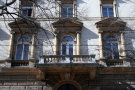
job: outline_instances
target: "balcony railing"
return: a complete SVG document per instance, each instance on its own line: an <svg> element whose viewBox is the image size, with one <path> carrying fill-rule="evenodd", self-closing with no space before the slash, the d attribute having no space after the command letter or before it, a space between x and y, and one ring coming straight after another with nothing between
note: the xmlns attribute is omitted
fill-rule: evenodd
<svg viewBox="0 0 135 90"><path fill-rule="evenodd" d="M29 60L12 60L11 62L11 66L29 66Z"/></svg>
<svg viewBox="0 0 135 90"><path fill-rule="evenodd" d="M115 60L105 60L107 65L108 66L112 66L119 65L123 65L123 59L115 59L117 60L113 59Z"/></svg>
<svg viewBox="0 0 135 90"><path fill-rule="evenodd" d="M39 64L50 63L95 63L95 55L45 55L40 57L42 58L39 60Z"/></svg>

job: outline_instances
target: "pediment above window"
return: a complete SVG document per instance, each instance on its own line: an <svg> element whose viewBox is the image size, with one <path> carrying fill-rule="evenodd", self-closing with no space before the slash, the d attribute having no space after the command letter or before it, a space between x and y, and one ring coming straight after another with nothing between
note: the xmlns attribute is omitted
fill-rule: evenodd
<svg viewBox="0 0 135 90"><path fill-rule="evenodd" d="M114 4L112 3L116 0L101 0L101 3L104 4Z"/></svg>
<svg viewBox="0 0 135 90"><path fill-rule="evenodd" d="M100 21L95 24L98 29L99 27L99 32L119 32L124 30L126 26L126 23L122 21L118 18L107 18L105 19Z"/></svg>
<svg viewBox="0 0 135 90"><path fill-rule="evenodd" d="M22 5L33 5L34 1L35 0L20 0Z"/></svg>
<svg viewBox="0 0 135 90"><path fill-rule="evenodd" d="M71 4L74 3L72 2L77 0L75 0L55 0L61 2L63 4Z"/></svg>
<svg viewBox="0 0 135 90"><path fill-rule="evenodd" d="M53 29L54 27L54 32L74 32L81 31L83 25L84 24L74 19L66 18L65 19L61 19L53 23L52 22Z"/></svg>
<svg viewBox="0 0 135 90"><path fill-rule="evenodd" d="M34 20L32 21L21 19L16 21L15 21L8 24L10 28L16 32L20 32L20 30L23 32L28 32L32 30L35 30L40 27L39 23L35 22Z"/></svg>

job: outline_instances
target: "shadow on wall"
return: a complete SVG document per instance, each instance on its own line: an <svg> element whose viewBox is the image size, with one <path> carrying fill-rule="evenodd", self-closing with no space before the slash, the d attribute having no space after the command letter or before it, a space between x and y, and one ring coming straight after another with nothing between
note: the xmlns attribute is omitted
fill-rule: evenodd
<svg viewBox="0 0 135 90"><path fill-rule="evenodd" d="M77 3L77 5L78 7L80 3L81 4L87 3L83 0L78 0Z"/></svg>
<svg viewBox="0 0 135 90"><path fill-rule="evenodd" d="M5 3L2 1L0 1L0 5L3 5Z"/></svg>
<svg viewBox="0 0 135 90"><path fill-rule="evenodd" d="M80 43L81 47L80 46L81 50L81 54L82 54L88 55L89 53L88 54L89 50L88 40L95 39L99 38L98 37L98 35L97 34L93 32L89 29L85 27L82 28L81 41L81 45ZM94 43L94 42L93 41L93 43Z"/></svg>
<svg viewBox="0 0 135 90"><path fill-rule="evenodd" d="M118 8L119 7L121 3L130 3L135 4L135 0L118 0L117 3Z"/></svg>
<svg viewBox="0 0 135 90"><path fill-rule="evenodd" d="M120 4L123 3L127 3L127 0L118 0L117 2L117 6L120 7Z"/></svg>
<svg viewBox="0 0 135 90"><path fill-rule="evenodd" d="M51 55L49 54L53 55L53 45L52 40L54 39L54 35L52 33L42 30L40 30L37 37L37 46L36 44L37 48L36 53L36 57L39 61L40 57L39 56L47 55Z"/></svg>
<svg viewBox="0 0 135 90"><path fill-rule="evenodd" d="M10 35L4 31L5 30L0 29L0 41L7 40L11 39L10 38Z"/></svg>
<svg viewBox="0 0 135 90"><path fill-rule="evenodd" d="M126 27L124 36L125 38L124 37L125 41L125 46L127 58L132 59L134 59L135 57L135 30L130 29L132 28ZM134 64L135 61L131 62L131 65L134 66L135 66L135 62Z"/></svg>

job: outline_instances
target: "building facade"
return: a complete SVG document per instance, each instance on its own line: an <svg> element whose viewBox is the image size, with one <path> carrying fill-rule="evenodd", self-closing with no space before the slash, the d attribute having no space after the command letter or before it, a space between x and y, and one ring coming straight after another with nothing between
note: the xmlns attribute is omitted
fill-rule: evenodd
<svg viewBox="0 0 135 90"><path fill-rule="evenodd" d="M2 13L3 13L0 17L0 90L135 90L135 50L135 25L135 0L17 0L12 4L8 6L4 1L0 1L0 5L2 6L6 4L6 8L7 9L3 8Z"/></svg>

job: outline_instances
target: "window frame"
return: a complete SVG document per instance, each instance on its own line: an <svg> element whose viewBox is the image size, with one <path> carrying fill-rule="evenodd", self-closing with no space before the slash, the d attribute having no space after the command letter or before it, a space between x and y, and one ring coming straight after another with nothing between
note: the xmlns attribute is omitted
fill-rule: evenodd
<svg viewBox="0 0 135 90"><path fill-rule="evenodd" d="M77 12L76 8L77 10L76 2L77 4L76 0L58 0L60 4L59 10L60 12L59 13L59 17L64 18L70 18L77 17L77 13L76 10ZM73 16L71 17L63 17L62 14L62 7L65 3L65 5L68 4L66 5L71 4L73 8Z"/></svg>
<svg viewBox="0 0 135 90"><path fill-rule="evenodd" d="M114 9L112 4L103 4L102 6L102 16L104 17L114 17ZM108 16L104 16L104 10L103 9L107 9L106 13L107 15ZM108 9L112 9L112 16L110 14L111 11Z"/></svg>
<svg viewBox="0 0 135 90"><path fill-rule="evenodd" d="M29 56L30 48L30 38L27 36L21 36L23 37L19 37L17 40L17 43L15 53L15 60L29 60ZM22 47L21 55L21 59L17 59L18 47L18 45L22 45L23 49ZM28 48L29 49L27 55L28 53L27 57L28 55L27 59L24 59L25 47L23 46L28 45L29 45ZM24 37L27 37L29 39L26 43L26 41L22 42L24 41L18 41L22 38Z"/></svg>
<svg viewBox="0 0 135 90"><path fill-rule="evenodd" d="M71 18L74 17L74 7L73 7L73 4L62 4L62 6L61 6L61 15L63 18ZM66 15L64 16L63 14L64 9L66 9L66 12L64 14L66 13ZM72 16L70 16L70 12L69 9L72 9ZM65 17L65 16L67 16Z"/></svg>
<svg viewBox="0 0 135 90"><path fill-rule="evenodd" d="M27 17L31 18L29 17L34 17L35 16L34 13L34 8L35 10L34 4L32 0L21 0L19 7L20 7L20 16L27 18L25 17ZM27 16L22 15L23 6L31 6L32 10L31 12L31 16L25 15ZM27 10L27 8L23 8L26 10Z"/></svg>
<svg viewBox="0 0 135 90"><path fill-rule="evenodd" d="M116 0L107 0L109 1L105 0L100 0L100 12L101 10L100 14L101 12L101 17L106 18L110 18L108 17L104 17L103 14L103 7L107 7L107 4L109 8L111 6L113 9L113 17L118 17L117 12L117 7L116 9L117 5ZM109 7L109 5L110 5L110 6Z"/></svg>
<svg viewBox="0 0 135 90"><path fill-rule="evenodd" d="M74 49L74 38L71 36L67 35L63 37L62 38L61 42L61 46L60 50L61 48L60 52L61 50L61 55L66 55L70 55L70 50L68 50L67 49L69 49L70 45L73 45L72 49L73 49L72 55L74 55L75 51ZM73 41L65 42L63 41L64 37L71 37L73 40ZM64 53L66 54L63 54L63 45L66 45L66 52Z"/></svg>
<svg viewBox="0 0 135 90"><path fill-rule="evenodd" d="M118 41L120 40L117 37L113 35L108 35L104 37L103 41L104 43L103 42L104 56L106 59L120 59L120 50L119 50L119 42ZM117 54L114 53L114 51L113 51L116 47L115 46L117 44L117 50L116 50L116 53L118 53L118 57ZM108 40L106 40L108 37L112 37L115 38L116 40L111 40L111 38L109 38ZM108 58L108 56L107 55L109 53L111 54L111 58ZM111 48L107 49L108 46ZM108 51L108 50L111 50L111 51ZM110 39L110 40L109 39ZM108 45L107 45L108 44ZM109 45L110 44L110 45ZM113 49L113 50L112 49ZM106 54L107 53L107 54Z"/></svg>
<svg viewBox="0 0 135 90"><path fill-rule="evenodd" d="M21 14L23 17L33 17L33 5L22 5L21 8ZM23 13L23 10L27 10L27 12L25 16ZM29 11L28 10L31 10L31 15L29 16Z"/></svg>

